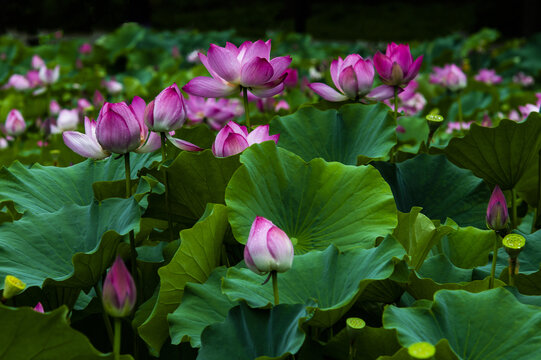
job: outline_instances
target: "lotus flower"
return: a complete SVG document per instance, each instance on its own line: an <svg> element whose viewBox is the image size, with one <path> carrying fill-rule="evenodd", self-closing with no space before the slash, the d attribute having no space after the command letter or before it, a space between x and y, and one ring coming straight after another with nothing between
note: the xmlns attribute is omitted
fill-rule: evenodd
<svg viewBox="0 0 541 360"><path fill-rule="evenodd" d="M107 274L103 286L103 294L102 299L104 308L109 315L115 317L124 317L130 314L135 306L136 298L136 287L132 277L121 258L118 256Z"/></svg>
<svg viewBox="0 0 541 360"><path fill-rule="evenodd" d="M79 53L82 54L88 54L92 52L92 45L88 43L83 43L79 48Z"/></svg>
<svg viewBox="0 0 541 360"><path fill-rule="evenodd" d="M374 67L370 59L363 59L359 54L350 54L344 60L340 57L332 62L330 67L330 71L333 82L338 91L323 83L313 83L309 85L312 90L326 100L334 102L344 101L349 99L357 101L362 99L363 103L367 100L384 100L394 96L394 88L386 85L382 85L372 90L374 75Z"/></svg>
<svg viewBox="0 0 541 360"><path fill-rule="evenodd" d="M489 69L481 69L477 75L473 78L477 81L482 82L489 85L498 84L502 82L502 77L496 74L495 70Z"/></svg>
<svg viewBox="0 0 541 360"><path fill-rule="evenodd" d="M213 98L205 99L204 98L191 95L186 101L187 118L193 123L199 123L206 120L213 130L220 130L224 125L226 123L235 117L241 115L244 111L243 107L238 99L226 99L222 98L217 100Z"/></svg>
<svg viewBox="0 0 541 360"><path fill-rule="evenodd" d="M38 302L36 306L32 309L35 311L40 313L44 313L44 309L42 304L40 303L42 302Z"/></svg>
<svg viewBox="0 0 541 360"><path fill-rule="evenodd" d="M5 130L8 135L13 136L18 136L22 134L26 129L26 124L22 115L17 109L12 109L8 114L5 124Z"/></svg>
<svg viewBox="0 0 541 360"><path fill-rule="evenodd" d="M42 66L39 70L39 79L45 84L52 84L56 82L58 80L60 72L60 68L58 64L54 69L49 69L45 66Z"/></svg>
<svg viewBox="0 0 541 360"><path fill-rule="evenodd" d="M418 73L422 63L423 56L418 57L414 62L409 46L409 45L390 43L387 47L385 56L378 51L374 56L374 66L384 84L391 86L404 86L416 77Z"/></svg>
<svg viewBox="0 0 541 360"><path fill-rule="evenodd" d="M41 82L39 72L38 70L29 70L26 75L26 77L29 82L31 88L32 88L41 84Z"/></svg>
<svg viewBox="0 0 541 360"><path fill-rule="evenodd" d="M94 93L93 98L93 103L95 107L97 107L101 108L103 105L105 101L104 97L103 96L97 89Z"/></svg>
<svg viewBox="0 0 541 360"><path fill-rule="evenodd" d="M51 114L56 115L60 113L61 108L59 104L56 100L51 100L49 105L49 109Z"/></svg>
<svg viewBox="0 0 541 360"><path fill-rule="evenodd" d="M123 89L123 84L113 79L112 79L108 81L106 81L103 83L105 87L109 93L114 95L120 93Z"/></svg>
<svg viewBox="0 0 541 360"><path fill-rule="evenodd" d="M263 217L257 216L252 225L248 239L244 251L244 259L247 267L258 275L262 275L271 271L284 272L290 269L292 265L294 257L294 251L292 243L286 233L271 222Z"/></svg>
<svg viewBox="0 0 541 360"><path fill-rule="evenodd" d="M25 76L18 74L13 74L9 79L7 84L3 88L8 88L12 87L16 89L17 90L25 90L30 88L31 86L30 82Z"/></svg>
<svg viewBox="0 0 541 360"><path fill-rule="evenodd" d="M31 62L32 69L33 68L38 70L45 66L45 63L43 59L37 55L33 55Z"/></svg>
<svg viewBox="0 0 541 360"><path fill-rule="evenodd" d="M284 81L284 84L286 88L292 88L296 86L298 82L298 70L296 69L287 69L286 72L287 75Z"/></svg>
<svg viewBox="0 0 541 360"><path fill-rule="evenodd" d="M497 230L501 230L506 228L509 218L507 205L505 197L499 186L496 185L491 195L487 209L486 219L487 225L490 229Z"/></svg>
<svg viewBox="0 0 541 360"><path fill-rule="evenodd" d="M77 102L77 107L78 111L83 112L92 108L92 105L87 99L83 98L79 98Z"/></svg>
<svg viewBox="0 0 541 360"><path fill-rule="evenodd" d="M269 135L269 125L263 125L259 126L249 134L245 126L240 126L231 120L223 127L217 135L214 143L212 147L212 151L216 157L225 157L234 155L241 152L253 144L271 140L277 143L279 138L279 134L273 135Z"/></svg>
<svg viewBox="0 0 541 360"><path fill-rule="evenodd" d="M11 275L7 275L5 278L4 284L4 288L2 296L3 299L9 299L19 294L25 289L26 285L25 283L20 280L16 277Z"/></svg>
<svg viewBox="0 0 541 360"><path fill-rule="evenodd" d="M157 132L169 132L181 128L185 121L186 113L184 99L175 82L173 85L166 88L152 101L148 105L145 110L144 119L146 124L150 130Z"/></svg>
<svg viewBox="0 0 541 360"><path fill-rule="evenodd" d="M534 78L531 76L524 74L526 73L520 72L515 75L512 77L513 82L521 85L525 87L527 87L533 84L534 84Z"/></svg>
<svg viewBox="0 0 541 360"><path fill-rule="evenodd" d="M104 150L98 142L96 138L96 130L97 124L95 121L91 121L88 117L85 117L85 134L74 131L67 131L62 134L64 142L71 150L84 157L95 159L102 159L109 156L110 152Z"/></svg>
<svg viewBox="0 0 541 360"><path fill-rule="evenodd" d="M459 67L454 64L447 64L442 68L438 67L434 67L434 73L430 75L430 83L438 84L453 91L455 91L466 87L467 83L467 78L463 71Z"/></svg>
<svg viewBox="0 0 541 360"><path fill-rule="evenodd" d="M253 43L249 41L245 42L238 48L233 44L228 42L225 47L220 47L212 43L206 56L200 53L199 56L201 61L213 77L197 77L191 80L183 88L188 94L205 97L224 97L239 93L242 88L248 89L258 97L269 97L280 93L284 88L283 81L287 75L286 70L291 62L290 56L277 57L270 60L271 41L264 42L260 40Z"/></svg>
<svg viewBox="0 0 541 360"><path fill-rule="evenodd" d="M59 113L56 125L61 132L68 130L75 130L79 123L79 117L77 109L67 110L69 109L62 109Z"/></svg>

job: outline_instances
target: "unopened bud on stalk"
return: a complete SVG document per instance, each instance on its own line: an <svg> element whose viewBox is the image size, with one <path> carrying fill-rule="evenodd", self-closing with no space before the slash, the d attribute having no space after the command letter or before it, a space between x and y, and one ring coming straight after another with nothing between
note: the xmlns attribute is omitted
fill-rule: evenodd
<svg viewBox="0 0 541 360"><path fill-rule="evenodd" d="M504 195L501 189L496 185L491 196L487 209L486 220L487 225L490 229L497 230L502 230L506 228L509 220L508 211L506 200Z"/></svg>

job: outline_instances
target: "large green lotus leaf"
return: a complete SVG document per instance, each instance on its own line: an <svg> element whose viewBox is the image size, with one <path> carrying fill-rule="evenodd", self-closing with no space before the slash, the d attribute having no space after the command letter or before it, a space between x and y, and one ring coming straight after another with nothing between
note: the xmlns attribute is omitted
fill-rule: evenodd
<svg viewBox="0 0 541 360"><path fill-rule="evenodd" d="M458 267L466 269L471 269L478 266L486 265L490 254L492 252L497 234L492 230L483 230L472 227L460 227L451 219L447 219L445 225L449 226L456 230L448 235L443 239L442 244L443 250L453 264Z"/></svg>
<svg viewBox="0 0 541 360"><path fill-rule="evenodd" d="M417 342L425 341L435 345L442 339L447 339L452 350L458 355L459 359L481 359L493 360L506 359L521 360L532 359L532 355L538 353L541 346L541 308L520 303L513 295L503 288L498 288L478 293L473 293L457 290L443 290L436 293L434 301L409 308L398 308L394 306L387 307L383 316L384 327L397 330L400 343L405 347Z"/></svg>
<svg viewBox="0 0 541 360"><path fill-rule="evenodd" d="M405 132L397 132L397 138L399 142L399 150L405 152L416 154L418 153L422 143L426 143L430 132L427 120L421 117L407 116L400 116L397 123L404 128Z"/></svg>
<svg viewBox="0 0 541 360"><path fill-rule="evenodd" d="M336 161L349 165L356 165L360 155L361 163L365 163L370 159L380 159L385 158L396 143L396 121L389 111L389 107L381 102L372 106L357 104L350 104L342 106L338 111L333 109L322 111L310 106L301 108L291 115L276 117L271 121L271 133L280 133L278 145L298 155L306 161L320 157L327 161Z"/></svg>
<svg viewBox="0 0 541 360"><path fill-rule="evenodd" d="M328 327L335 323L352 305L367 285L375 280L382 280L388 278L393 274L396 264L405 257L405 252L401 245L391 237L387 237L378 247L370 249L357 248L341 253L335 246L329 246L325 251L314 251L295 257L292 268L286 272L278 274L278 282L280 302L290 304L302 303L311 308L311 301L316 301L317 307L314 317L310 320L310 324L321 327ZM222 284L222 291L233 301L245 300L251 307L264 307L274 302L272 284L261 285L263 278L246 268L230 268Z"/></svg>
<svg viewBox="0 0 541 360"><path fill-rule="evenodd" d="M204 283L216 267L220 265L223 239L228 228L226 209L223 205L215 204L212 213L203 220L195 224L192 228L184 230L180 233L181 244L169 264L159 269L158 273L160 278L160 288L157 301L151 314L138 329L139 334L144 341L158 352L169 335L167 319L167 315L175 310L181 302L185 287L188 282L197 283Z"/></svg>
<svg viewBox="0 0 541 360"><path fill-rule="evenodd" d="M44 283L61 283L57 285L71 287L88 288L94 285L114 259L118 243L123 240L121 236L138 227L140 214L140 207L134 199L116 199L107 199L100 203L94 202L90 205L82 206L75 204L66 205L57 211L38 214L29 213L20 220L13 223L6 223L0 226L0 277L10 274L18 277L29 286L40 286Z"/></svg>
<svg viewBox="0 0 541 360"><path fill-rule="evenodd" d="M225 189L232 175L240 165L238 155L224 158L216 158L210 149L200 152L190 152L184 151L166 168L170 192L169 197L173 220L180 223L185 227L191 227L203 214L208 203L225 204ZM167 220L167 214L164 194L151 194L149 198L149 207L144 216ZM151 174L163 183L163 172L154 169Z"/></svg>
<svg viewBox="0 0 541 360"><path fill-rule="evenodd" d="M512 189L520 180L526 169L531 157L536 154L541 146L541 115L533 112L524 123L503 119L496 128L488 128L473 124L468 134L461 138L453 138L445 149L445 153L449 160L459 166L470 170L477 176L492 184L500 186L503 190Z"/></svg>
<svg viewBox="0 0 541 360"><path fill-rule="evenodd" d="M453 265L443 253L429 258L423 265L419 271L411 274L409 283L405 286L407 291L414 299L427 299L431 300L436 292L443 289L454 290L465 290L471 292L480 292L488 289L489 283L489 277L482 280L473 280L472 275L473 271L459 268ZM506 284L496 278L495 286L503 286Z"/></svg>
<svg viewBox="0 0 541 360"><path fill-rule="evenodd" d="M230 310L224 322L211 325L204 330L201 336L201 348L197 356L197 360L222 360L234 355L235 360L255 360L286 359L299 350L303 343L306 335L299 326L311 316L302 304L291 305L287 304L281 304L270 309L253 309L242 303Z"/></svg>
<svg viewBox="0 0 541 360"><path fill-rule="evenodd" d="M69 309L64 306L46 314L39 313L28 307L12 308L0 305L0 316L2 323L0 330L0 360L13 360L34 359L38 360L59 359L72 360L113 359L113 354L103 354L96 350L84 335L70 327L68 315ZM126 360L133 359L128 355L122 355L121 359Z"/></svg>
<svg viewBox="0 0 541 360"><path fill-rule="evenodd" d="M367 166L353 167L334 162L329 163L321 159L314 159L308 163L286 150L276 147L272 141L253 145L240 156L243 164L233 176L226 190L226 201L229 213L229 219L235 238L242 243L246 243L251 226L256 216L265 217L287 233L292 240L297 254L304 253L313 249L325 249L332 243L342 249L357 247L369 248L374 246L376 238L389 234L397 224L396 207L389 187L374 168Z"/></svg>
<svg viewBox="0 0 541 360"><path fill-rule="evenodd" d="M8 168L0 168L0 203L14 201L17 211L37 214L56 211L66 204L89 205L94 201L94 196L92 184L99 181L107 181L120 180L125 178L124 160L111 158L105 160L97 161L89 159L81 163L65 168L49 166L42 166L38 164L28 168L17 162ZM140 169L154 161L158 157L153 154L131 154L131 177L135 178Z"/></svg>
<svg viewBox="0 0 541 360"><path fill-rule="evenodd" d="M422 213L431 219L437 219L443 222L449 217L456 221L461 226L473 226L485 229L486 207L491 194L490 189L482 180L473 175L470 171L461 169L451 163L442 155L430 155L422 154L412 159L396 164L391 164L382 162L372 163L380 172L385 179L390 184L399 211L408 213L413 206L423 207Z"/></svg>
<svg viewBox="0 0 541 360"><path fill-rule="evenodd" d="M447 339L441 339L435 346L436 352L434 356L429 359L436 360L459 360L459 358L454 352L451 348ZM377 358L377 360L414 360L414 358L408 354L408 348L403 348L391 356L382 356Z"/></svg>
<svg viewBox="0 0 541 360"><path fill-rule="evenodd" d="M348 360L374 360L378 358L382 355L391 355L400 349L395 330L365 326L354 336L348 334L347 328L342 330L325 345L324 350L326 355L333 359ZM350 344L352 341L351 350L352 357L350 357Z"/></svg>
<svg viewBox="0 0 541 360"><path fill-rule="evenodd" d="M398 227L394 230L393 235L402 245L406 250L409 257L409 263L411 267L418 270L420 268L434 245L440 242L441 238L454 230L452 227L444 225L437 226L427 217L419 212L423 209L414 206L409 213L398 213Z"/></svg>
<svg viewBox="0 0 541 360"><path fill-rule="evenodd" d="M221 288L222 278L225 276L227 268L221 267L215 269L208 279L204 284L188 283L185 288L181 304L174 312L168 315L169 329L172 344L178 344L182 341L189 341L192 347L201 347L201 334L206 327L215 323L222 322L226 319L229 310L239 303L232 301L222 293Z"/></svg>

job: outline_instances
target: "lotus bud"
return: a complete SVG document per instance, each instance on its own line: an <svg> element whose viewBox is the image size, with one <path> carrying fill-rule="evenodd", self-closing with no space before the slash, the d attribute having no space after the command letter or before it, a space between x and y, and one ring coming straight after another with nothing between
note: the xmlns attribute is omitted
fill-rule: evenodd
<svg viewBox="0 0 541 360"><path fill-rule="evenodd" d="M83 43L79 48L79 53L82 54L88 54L92 52L92 45L88 43Z"/></svg>
<svg viewBox="0 0 541 360"><path fill-rule="evenodd" d="M11 136L18 136L22 134L26 129L26 124L22 115L17 109L12 109L8 114L5 124L5 129L7 134Z"/></svg>
<svg viewBox="0 0 541 360"><path fill-rule="evenodd" d="M173 85L166 88L146 107L144 116L145 122L149 129L155 132L169 132L179 129L185 123L186 113L184 99L175 82Z"/></svg>
<svg viewBox="0 0 541 360"><path fill-rule="evenodd" d="M59 112L57 122L57 126L60 131L76 130L79 123L79 117L77 109L67 110L69 109L64 109Z"/></svg>
<svg viewBox="0 0 541 360"><path fill-rule="evenodd" d="M44 313L44 309L42 304L40 303L42 302L38 302L38 304L32 309L35 311L40 313Z"/></svg>
<svg viewBox="0 0 541 360"><path fill-rule="evenodd" d="M103 295L102 299L105 310L110 316L117 317L124 317L130 314L135 306L136 298L136 287L132 277L121 258L118 256L107 274L103 286Z"/></svg>
<svg viewBox="0 0 541 360"><path fill-rule="evenodd" d="M260 275L273 271L280 272L285 272L291 268L294 256L294 251L292 243L286 233L276 226L270 221L262 217L257 216L252 225L247 243L244 250L244 260L249 269Z"/></svg>
<svg viewBox="0 0 541 360"><path fill-rule="evenodd" d="M45 63L42 58L37 55L33 55L31 62L32 68L36 69L40 69L41 67L45 66Z"/></svg>
<svg viewBox="0 0 541 360"><path fill-rule="evenodd" d="M124 154L138 148L141 144L141 127L132 108L122 101L121 103L105 103L101 110L97 120L96 138L98 142L104 150L119 154Z"/></svg>
<svg viewBox="0 0 541 360"><path fill-rule="evenodd" d="M102 94L97 90L94 92L93 101L94 106L99 107L103 106L105 100Z"/></svg>
<svg viewBox="0 0 541 360"><path fill-rule="evenodd" d="M497 230L502 230L506 228L509 220L508 211L506 200L504 195L500 188L496 185L492 193L487 209L486 219L487 225L490 229Z"/></svg>
<svg viewBox="0 0 541 360"><path fill-rule="evenodd" d="M49 105L49 109L51 114L56 115L60 113L61 108L57 101L52 99Z"/></svg>
<svg viewBox="0 0 541 360"><path fill-rule="evenodd" d="M26 285L26 284L14 276L10 275L7 275L5 279L2 299L5 300L9 299L19 294L25 289Z"/></svg>

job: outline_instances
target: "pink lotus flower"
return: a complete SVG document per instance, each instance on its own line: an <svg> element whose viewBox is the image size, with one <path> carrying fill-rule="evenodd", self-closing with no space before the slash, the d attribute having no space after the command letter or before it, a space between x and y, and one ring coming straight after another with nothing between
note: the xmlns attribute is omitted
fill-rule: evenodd
<svg viewBox="0 0 541 360"><path fill-rule="evenodd" d="M409 45L390 43L387 47L385 56L378 51L374 56L374 66L384 84L391 86L403 86L416 77L421 66L423 57L422 55L414 61L410 50Z"/></svg>
<svg viewBox="0 0 541 360"><path fill-rule="evenodd" d="M245 126L240 126L231 120L223 127L217 135L214 143L212 147L212 151L216 157L225 157L234 155L241 152L253 144L271 140L277 143L279 138L279 134L273 135L269 135L269 125L263 125L259 126L249 134Z"/></svg>
<svg viewBox="0 0 541 360"><path fill-rule="evenodd" d="M226 123L236 117L241 115L244 111L243 107L238 99L218 99L211 98L207 99L191 95L186 102L187 118L193 123L199 123L205 120L215 130L220 130L224 125Z"/></svg>
<svg viewBox="0 0 541 360"><path fill-rule="evenodd" d="M505 197L499 186L496 185L491 195L487 209L486 220L487 225L490 229L497 230L501 230L506 228L509 218L507 205Z"/></svg>
<svg viewBox="0 0 541 360"><path fill-rule="evenodd" d="M9 146L8 142L6 138L0 138L0 149L5 149Z"/></svg>
<svg viewBox="0 0 541 360"><path fill-rule="evenodd" d="M186 113L184 99L177 86L175 83L165 89L152 101L146 106L144 117L145 123L151 131L160 132L168 132L173 131L182 127L185 121Z"/></svg>
<svg viewBox="0 0 541 360"><path fill-rule="evenodd" d="M477 81L482 82L489 85L498 84L502 82L502 77L496 74L495 70L489 69L481 69L477 75L473 78Z"/></svg>
<svg viewBox="0 0 541 360"><path fill-rule="evenodd" d="M344 60L340 57L332 62L330 67L330 71L333 82L338 91L323 83L313 83L309 85L312 90L326 100L336 102L344 101L350 99L357 101L367 102L365 100L384 100L394 96L394 88L387 85L382 85L372 90L374 75L374 67L370 59L363 59L359 54L350 54Z"/></svg>
<svg viewBox="0 0 541 360"><path fill-rule="evenodd" d="M96 138L98 142L105 151L119 154L123 154L132 151L142 153L155 151L160 147L161 143L160 136L156 133L148 133L148 129L144 122L144 113L146 105L143 99L136 95L129 106L125 102L115 103L105 103L100 112L97 121Z"/></svg>
<svg viewBox="0 0 541 360"><path fill-rule="evenodd" d="M260 112L277 112L282 109L285 110L290 110L289 104L285 100L281 100L277 101L277 99L273 97L265 98L259 98L249 92L248 95L248 100L251 102L255 102L257 107Z"/></svg>
<svg viewBox="0 0 541 360"><path fill-rule="evenodd" d="M83 43L79 48L79 53L82 54L88 54L92 52L92 45L88 43Z"/></svg>
<svg viewBox="0 0 541 360"><path fill-rule="evenodd" d="M453 121L449 122L448 121L447 126L446 133L450 134L454 131L467 130L469 130L473 121L467 122L451 122Z"/></svg>
<svg viewBox="0 0 541 360"><path fill-rule="evenodd" d="M93 99L93 103L95 107L97 107L101 108L103 105L105 101L105 100L102 94L97 89L94 93Z"/></svg>
<svg viewBox="0 0 541 360"><path fill-rule="evenodd" d="M61 108L57 101L55 100L51 100L49 105L49 109L51 114L56 115L60 112Z"/></svg>
<svg viewBox="0 0 541 360"><path fill-rule="evenodd" d="M40 303L42 302L38 302L36 306L32 309L35 311L40 313L44 313L44 309L42 304Z"/></svg>
<svg viewBox="0 0 541 360"><path fill-rule="evenodd" d="M79 98L77 102L77 107L79 112L83 112L87 110L92 108L92 105L87 99L83 98Z"/></svg>
<svg viewBox="0 0 541 360"><path fill-rule="evenodd" d="M33 55L31 62L32 69L33 68L38 70L42 68L41 67L45 66L45 63L42 58L37 55Z"/></svg>
<svg viewBox="0 0 541 360"><path fill-rule="evenodd" d="M245 42L238 48L233 44L228 42L224 48L211 44L206 56L200 53L200 60L210 73L212 77L197 77L191 80L183 88L188 94L205 97L224 97L239 93L242 88L246 88L259 97L269 97L281 92L284 87L283 81L287 75L285 71L291 62L290 56L277 57L270 60L271 41L264 42L260 40L253 43L249 41Z"/></svg>
<svg viewBox="0 0 541 360"><path fill-rule="evenodd" d="M298 70L296 69L287 69L286 72L287 75L284 81L284 86L287 88L292 88L296 86L298 82Z"/></svg>
<svg viewBox="0 0 541 360"><path fill-rule="evenodd" d="M68 130L75 130L79 123L79 117L77 109L67 110L69 109L64 109L59 112L56 125L61 132Z"/></svg>
<svg viewBox="0 0 541 360"><path fill-rule="evenodd" d="M107 274L103 286L102 302L106 311L110 316L117 317L124 317L130 314L135 306L137 290L133 279L121 258L118 256Z"/></svg>
<svg viewBox="0 0 541 360"><path fill-rule="evenodd" d="M109 93L114 95L120 93L123 89L123 84L113 79L112 79L108 81L104 81L104 83L103 83L105 87Z"/></svg>
<svg viewBox="0 0 541 360"><path fill-rule="evenodd" d="M45 66L42 66L39 70L39 79L45 84L52 84L56 82L58 80L60 72L60 68L58 64L54 69L49 69Z"/></svg>
<svg viewBox="0 0 541 360"><path fill-rule="evenodd" d="M263 217L257 216L254 221L251 228L247 243L244 249L244 259L247 267L258 275L262 275L271 271L284 272L288 270L292 267L294 256L294 251L292 243L286 233L271 222Z"/></svg>
<svg viewBox="0 0 541 360"><path fill-rule="evenodd" d="M16 109L12 109L8 114L5 124L5 130L8 135L15 137L21 135L26 129L26 124L24 119L20 111Z"/></svg>
<svg viewBox="0 0 541 360"><path fill-rule="evenodd" d="M430 75L430 83L438 84L453 91L465 88L467 84L467 78L463 71L459 67L454 64L447 64L442 68L438 67L434 67L434 73Z"/></svg>
<svg viewBox="0 0 541 360"><path fill-rule="evenodd" d="M9 79L7 84L3 87L6 88L10 88L12 87L19 91L24 90L31 88L31 86L30 82L25 76L18 74L13 74Z"/></svg>
<svg viewBox="0 0 541 360"><path fill-rule="evenodd" d="M520 72L515 75L512 77L513 82L521 85L525 87L527 87L534 84L534 80L532 76L526 75L525 73L521 72Z"/></svg>
<svg viewBox="0 0 541 360"><path fill-rule="evenodd" d="M27 72L26 77L30 84L31 89L32 88L36 86L41 85L41 82L38 70L31 70Z"/></svg>
<svg viewBox="0 0 541 360"><path fill-rule="evenodd" d="M71 150L80 155L87 158L98 159L103 159L109 156L110 152L104 150L98 142L96 136L96 131L97 123L85 116L84 125L85 123L85 132L84 134L74 131L67 131L62 134L64 142Z"/></svg>
<svg viewBox="0 0 541 360"><path fill-rule="evenodd" d="M203 50L193 50L193 51L186 55L186 61L193 64L198 63L200 62L199 53Z"/></svg>

